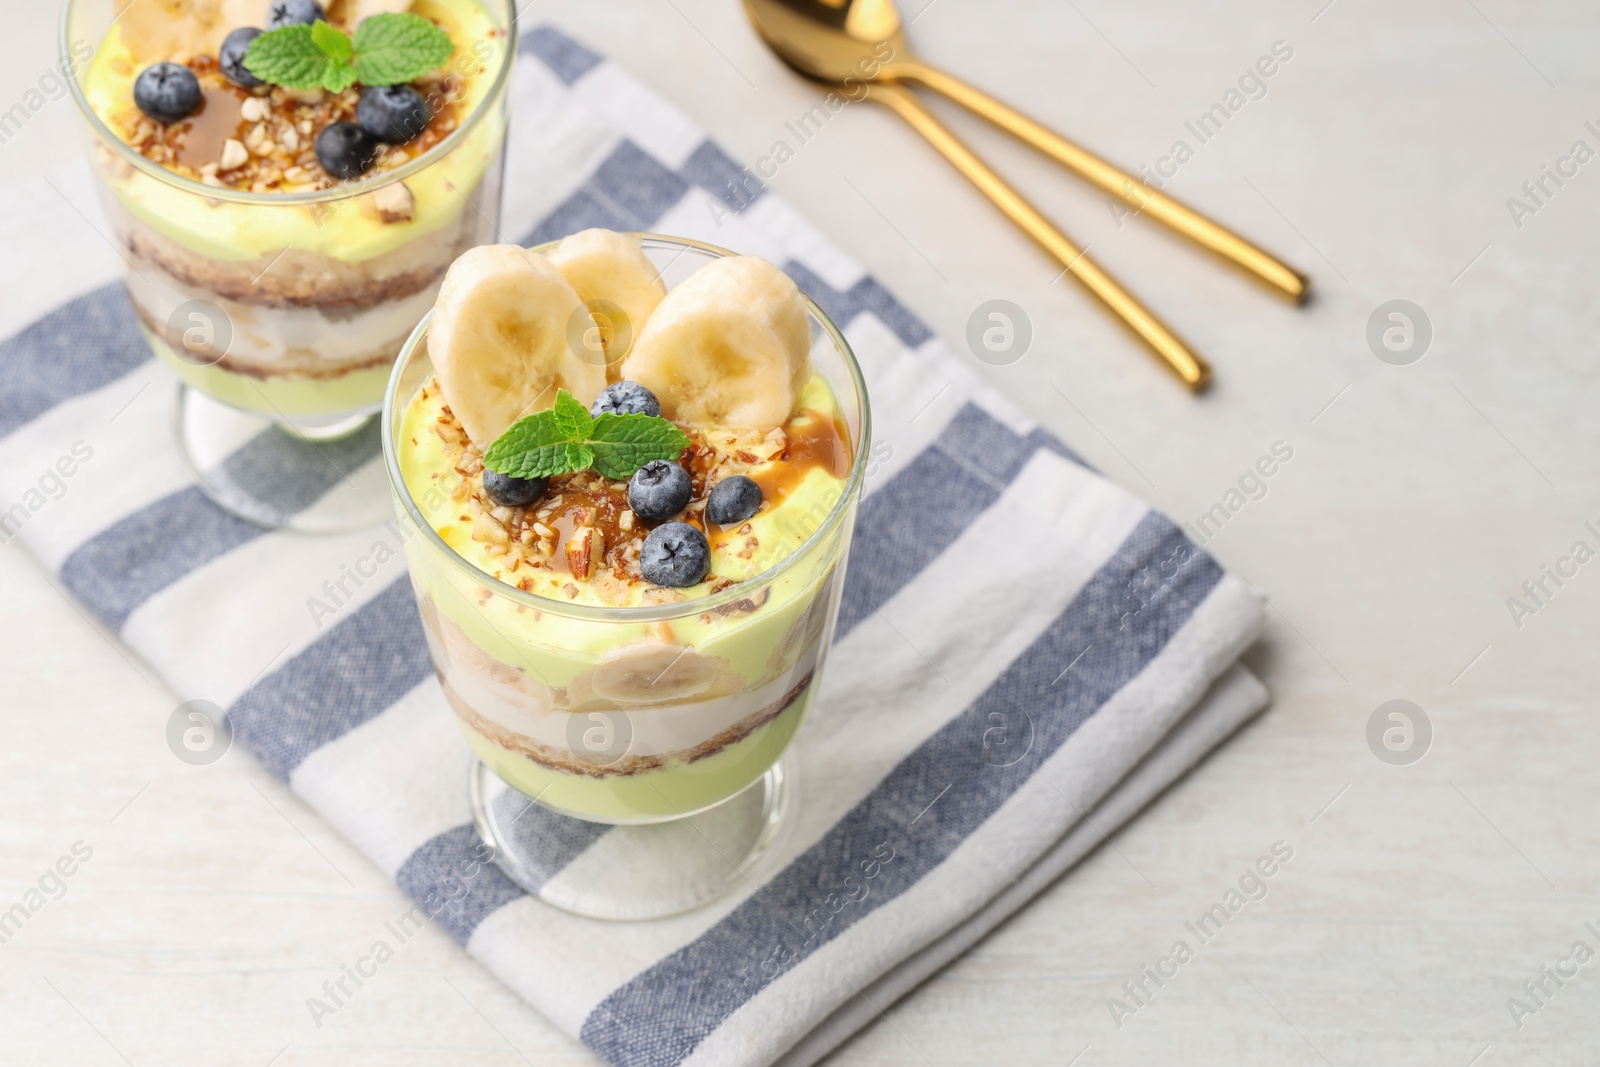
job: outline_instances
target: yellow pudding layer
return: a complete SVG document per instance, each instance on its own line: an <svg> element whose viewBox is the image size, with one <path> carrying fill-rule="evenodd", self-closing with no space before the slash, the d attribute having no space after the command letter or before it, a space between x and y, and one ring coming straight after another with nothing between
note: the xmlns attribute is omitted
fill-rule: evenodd
<svg viewBox="0 0 1600 1067"><path fill-rule="evenodd" d="M486 116L428 165L403 180L415 202L409 221L387 221L352 197L309 204L272 203L269 193L250 203L211 199L125 165L104 166L106 184L124 207L148 227L199 254L220 260L250 260L291 248L356 263L389 253L415 238L451 224L467 207L467 198L498 153L504 130L504 114ZM437 22L453 39L457 49L444 67L463 83L456 101L463 126L481 108L503 106L489 96L514 47L505 29L499 29L481 0L414 0L411 11ZM82 83L89 105L110 129L119 131L132 104L132 84L145 65L134 58L117 25L112 25ZM379 171L351 188L381 184Z"/></svg>

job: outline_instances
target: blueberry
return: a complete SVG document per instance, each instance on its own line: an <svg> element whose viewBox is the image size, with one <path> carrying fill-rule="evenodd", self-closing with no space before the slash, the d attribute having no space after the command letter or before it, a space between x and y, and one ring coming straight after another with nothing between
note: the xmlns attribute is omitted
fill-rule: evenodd
<svg viewBox="0 0 1600 1067"><path fill-rule="evenodd" d="M273 29L294 25L311 25L319 20L326 20L326 14L321 4L314 0L272 0L269 7L268 28Z"/></svg>
<svg viewBox="0 0 1600 1067"><path fill-rule="evenodd" d="M661 408L659 401L655 395L639 383L625 380L607 385L600 393L590 409L591 416L598 418L602 413L623 414L643 414L660 418Z"/></svg>
<svg viewBox="0 0 1600 1067"><path fill-rule="evenodd" d="M376 139L355 122L338 121L324 128L317 136L315 143L315 153L320 164L333 178L352 179L360 177L373 165L378 147Z"/></svg>
<svg viewBox="0 0 1600 1067"><path fill-rule="evenodd" d="M762 489L751 479L740 474L721 479L708 494L705 516L709 522L719 525L730 525L740 523L756 514L763 500Z"/></svg>
<svg viewBox="0 0 1600 1067"><path fill-rule="evenodd" d="M233 83L245 88L253 88L265 84L246 68L243 61L251 42L264 31L251 27L241 27L228 34L219 48L219 65L224 75Z"/></svg>
<svg viewBox="0 0 1600 1067"><path fill-rule="evenodd" d="M679 464L665 460L656 460L648 463L637 470L630 480L628 488L628 504L639 517L651 522L665 520L682 511L688 504L693 493L690 474Z"/></svg>
<svg viewBox="0 0 1600 1067"><path fill-rule="evenodd" d="M188 67L172 62L157 62L146 68L136 79L133 92L135 103L144 114L158 122L169 123L180 121L192 115L202 104L202 92L197 78Z"/></svg>
<svg viewBox="0 0 1600 1067"><path fill-rule="evenodd" d="M488 496L495 504L511 507L522 507L530 505L537 501L544 495L549 478L523 479L504 474L485 468L482 477L483 486Z"/></svg>
<svg viewBox="0 0 1600 1067"><path fill-rule="evenodd" d="M700 530L686 523L670 522L656 528L645 538L640 557L640 567L645 579L658 586L681 588L697 585L705 578L710 566L710 548L705 536Z"/></svg>
<svg viewBox="0 0 1600 1067"><path fill-rule="evenodd" d="M356 121L366 130L379 140L391 144L404 144L420 134L432 118L432 113L420 93L409 85L370 86L362 90L357 106Z"/></svg>

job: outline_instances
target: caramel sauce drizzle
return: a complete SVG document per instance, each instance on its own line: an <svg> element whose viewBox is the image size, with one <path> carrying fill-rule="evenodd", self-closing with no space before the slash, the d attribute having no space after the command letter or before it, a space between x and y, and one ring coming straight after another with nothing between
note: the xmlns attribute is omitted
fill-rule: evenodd
<svg viewBox="0 0 1600 1067"><path fill-rule="evenodd" d="M585 526L596 528L604 538L604 568L623 581L643 581L638 568L637 549L628 551L646 536L652 526L635 516L630 530L622 530L622 515L630 510L627 500L627 484L582 472L552 477L544 501L561 495L561 505L545 523L557 532L554 555L544 566L557 573L570 573L564 546L575 530ZM853 459L848 431L841 421L804 408L785 425L787 445L783 452L752 477L763 493L762 512L781 505L811 471L819 468L842 482L848 475ZM690 429L691 445L677 461L691 473L692 495L690 504L677 519L703 530L715 544L717 532L728 529L706 521L704 514L710 473L718 463L717 453ZM530 506L527 511L535 515L545 503Z"/></svg>

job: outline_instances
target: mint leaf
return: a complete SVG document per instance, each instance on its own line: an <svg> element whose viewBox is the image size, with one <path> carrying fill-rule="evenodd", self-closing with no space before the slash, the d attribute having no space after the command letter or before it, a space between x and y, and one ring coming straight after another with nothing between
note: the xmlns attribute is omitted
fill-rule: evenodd
<svg viewBox="0 0 1600 1067"><path fill-rule="evenodd" d="M521 469L512 476L526 478L537 478L583 470L593 463L593 452L581 443L563 442L545 446L517 456L517 466Z"/></svg>
<svg viewBox="0 0 1600 1067"><path fill-rule="evenodd" d="M356 74L349 64L354 52L351 39L342 31L319 19L311 27L311 42L326 58L328 63L323 72L321 86L331 92L340 92L355 82Z"/></svg>
<svg viewBox="0 0 1600 1067"><path fill-rule="evenodd" d="M521 478L540 478L587 468L594 458L591 450L564 429L553 411L547 410L520 418L491 443L484 456L485 466L500 473Z"/></svg>
<svg viewBox="0 0 1600 1067"><path fill-rule="evenodd" d="M592 467L603 476L620 480L630 478L642 466L656 459L675 460L689 444L688 437L668 420L641 414L620 414L605 413L595 420L588 444L594 455Z"/></svg>
<svg viewBox="0 0 1600 1067"><path fill-rule="evenodd" d="M353 46L355 55L354 66L359 81L368 86L381 86L409 82L440 67L448 60L455 48L447 32L427 19L411 13L382 13L367 17L357 26Z"/></svg>
<svg viewBox="0 0 1600 1067"><path fill-rule="evenodd" d="M331 75L336 78L339 65L348 62L349 54L346 49L343 61L336 62L329 53L326 44L328 31L342 38L342 33L320 21L314 26L292 25L265 32L251 42L244 59L245 68L261 80L292 89L324 88ZM317 25L325 28L321 36L317 32Z"/></svg>
<svg viewBox="0 0 1600 1067"><path fill-rule="evenodd" d="M559 426L569 439L581 441L588 439L594 422L587 410L574 396L564 389L558 389L556 398L550 410Z"/></svg>
<svg viewBox="0 0 1600 1067"><path fill-rule="evenodd" d="M639 414L619 415L607 413L596 419L566 390L560 389L552 408L520 418L491 443L483 458L486 468L517 478L540 478L592 468L605 477L623 480L631 477L645 463L658 459L675 460L690 443L686 435L666 419Z"/></svg>
<svg viewBox="0 0 1600 1067"><path fill-rule="evenodd" d="M362 20L353 38L320 18L312 26L292 25L265 32L252 41L244 59L244 67L261 80L292 89L322 89L338 93L359 81L366 86L381 86L409 82L442 66L455 48L447 32L425 18L409 13L382 13Z"/></svg>
<svg viewBox="0 0 1600 1067"><path fill-rule="evenodd" d="M332 63L343 66L348 64L353 54L353 47L350 38L342 31L319 19L310 28L311 43Z"/></svg>

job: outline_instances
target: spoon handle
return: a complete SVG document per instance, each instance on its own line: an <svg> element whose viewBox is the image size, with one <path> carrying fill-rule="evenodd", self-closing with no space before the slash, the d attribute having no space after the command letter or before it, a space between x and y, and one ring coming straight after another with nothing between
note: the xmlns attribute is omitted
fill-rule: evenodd
<svg viewBox="0 0 1600 1067"><path fill-rule="evenodd" d="M1139 212L1145 213L1220 257L1236 265L1294 303L1301 303L1308 293L1308 282L1303 276L1256 246L1083 148L1071 142L969 84L938 69L916 61L900 61L885 67L879 77L914 82L936 91L1062 163L1067 168Z"/></svg>
<svg viewBox="0 0 1600 1067"><path fill-rule="evenodd" d="M938 150L1016 224L1065 265L1065 270L1102 302L1191 389L1197 391L1206 386L1211 372L1207 364L1172 333L1170 329L1099 267L945 127L907 90L895 85L871 84L868 95L894 110Z"/></svg>

